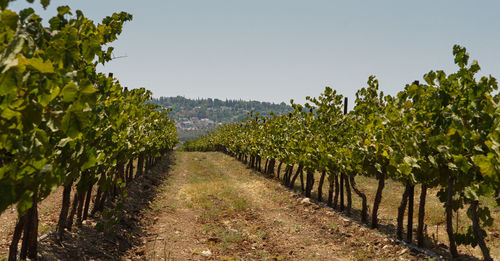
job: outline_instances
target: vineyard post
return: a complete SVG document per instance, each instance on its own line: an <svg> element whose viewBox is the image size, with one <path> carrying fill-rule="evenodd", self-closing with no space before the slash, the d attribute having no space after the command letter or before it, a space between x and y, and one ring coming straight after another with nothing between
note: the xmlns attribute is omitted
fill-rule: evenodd
<svg viewBox="0 0 500 261"><path fill-rule="evenodd" d="M352 205L352 198L351 194L349 178L348 179L347 174L344 178L345 187L347 196L347 214L350 214ZM347 112L348 103L348 99L349 98L345 97L344 102L344 115L347 115L348 111Z"/></svg>
<svg viewBox="0 0 500 261"><path fill-rule="evenodd" d="M340 180L340 210L343 211L344 209L344 187L345 185L347 189L348 184L347 179L347 178L343 171L341 169ZM345 116L347 113L348 102L348 98L346 97L344 97L344 110L343 112Z"/></svg>

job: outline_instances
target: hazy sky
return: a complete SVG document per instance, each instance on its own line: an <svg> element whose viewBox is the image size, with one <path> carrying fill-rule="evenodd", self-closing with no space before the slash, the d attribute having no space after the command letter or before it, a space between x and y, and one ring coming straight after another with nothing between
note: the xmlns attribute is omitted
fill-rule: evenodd
<svg viewBox="0 0 500 261"><path fill-rule="evenodd" d="M145 87L153 91L155 97L180 95L191 98L204 97L286 102L292 98L303 103L307 95L318 96L326 85L353 99L356 90L365 85L369 75L377 75L382 90L393 95L406 85L432 69L443 69L448 72L454 71L452 45L459 44L465 46L473 59L478 59L484 75L500 76L500 1L459 1L455 0L423 1L377 1L233 0L177 0L153 1L109 0L52 1L50 8L43 12L38 3L32 4L19 0L9 6L15 11L32 5L45 18L55 15L57 6L64 4L83 11L86 16L98 21L116 11L125 11L134 15L133 21L127 24L119 40L113 43L116 56L125 55L129 57L115 60L101 69L105 72L113 72L125 87Z"/></svg>

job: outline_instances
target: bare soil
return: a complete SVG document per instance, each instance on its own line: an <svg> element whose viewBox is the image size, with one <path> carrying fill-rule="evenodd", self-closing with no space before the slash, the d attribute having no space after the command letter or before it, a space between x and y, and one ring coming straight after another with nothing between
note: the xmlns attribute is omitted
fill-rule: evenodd
<svg viewBox="0 0 500 261"><path fill-rule="evenodd" d="M426 257L392 241L376 235L369 230L341 217L330 209L318 205L288 190L274 180L266 178L233 159L220 153L176 152L176 164L172 170L169 181L155 200L155 204L163 206L152 214L150 219L154 220L149 230L145 246L135 247L129 254L133 259L138 257L135 253L145 253L147 260L368 260L420 260Z"/></svg>
<svg viewBox="0 0 500 261"><path fill-rule="evenodd" d="M40 260L370 260L428 260L426 256L379 235L355 222L357 213L355 208L351 218L347 219L322 204L318 204L284 187L277 181L247 168L245 165L222 153L176 152L162 160L151 173L137 179L126 188L128 196L108 205L106 211L97 217L85 221L82 227L67 232L61 246L52 234L40 242ZM60 205L61 191L56 191L40 204L40 236L55 227ZM3 213L0 217L0 260L7 255L8 246L17 214L14 208ZM380 225L388 225L383 218Z"/></svg>
<svg viewBox="0 0 500 261"><path fill-rule="evenodd" d="M45 234L55 229L57 222L62 200L62 187L59 187L38 205L39 221L39 235ZM8 255L8 251L18 216L17 208L14 205L10 207L0 215L0 260Z"/></svg>

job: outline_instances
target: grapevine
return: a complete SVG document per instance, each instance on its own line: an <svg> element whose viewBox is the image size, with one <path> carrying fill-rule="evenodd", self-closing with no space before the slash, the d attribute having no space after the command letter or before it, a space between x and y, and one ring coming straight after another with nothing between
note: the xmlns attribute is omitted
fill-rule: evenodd
<svg viewBox="0 0 500 261"><path fill-rule="evenodd" d="M318 98L307 97L307 103L303 106L291 101L294 111L286 115L263 117L251 114L244 121L225 125L205 136L187 142L183 145L185 150L219 150L234 156L256 169L261 171L261 158L279 161L277 176L287 186L294 188L296 180L300 180L301 188L308 197L315 182L313 172L321 172L318 188L318 200L322 200L322 187L325 177L329 183L327 204L349 214L351 207L351 187L362 200L361 221L368 224L367 197L355 184L354 175L374 177L378 180L378 188L373 202L370 226L375 229L378 225L378 209L380 205L385 182L389 178L401 182L405 188L398 211L397 224L397 237L402 240L404 215L408 211L406 241L412 243L414 199L415 186L420 185L421 189L417 230L417 244L423 247L425 206L428 188L439 189L437 195L446 210L446 223L451 257L458 257L457 244L479 246L486 260L493 260L484 239L487 235L484 227L494 224L489 209L482 201L486 198L494 198L500 203L498 192L500 188L500 95L493 92L498 89L498 83L492 76L475 79L480 69L477 61L469 62L469 55L463 47L456 45L453 49L454 60L458 68L457 72L447 75L443 70L431 71L423 76L423 85L418 81L409 84L395 96L385 95L379 90L379 84L375 76L370 76L366 87L357 91L354 110L342 113L342 96L328 86ZM465 233L453 231L452 217L460 208L466 208L472 224ZM283 163L286 167L284 174L280 177L280 168ZM264 172L272 175L274 171L265 166ZM293 165L298 165L297 173L293 174ZM303 179L303 169L306 173L305 186ZM347 198L347 207L345 203L344 191Z"/></svg>
<svg viewBox="0 0 500 261"><path fill-rule="evenodd" d="M71 230L74 216L79 227L89 214L89 204L94 185L98 187L93 213L102 211L104 202L120 195L125 185L133 180L133 161L138 160L136 175L143 175L145 171L149 171L154 163L177 143L177 137L173 121L168 118L169 110L150 104L151 92L142 88L129 90L122 87L115 78L97 72L96 66L110 61L113 47L105 47L115 40L122 31L124 23L132 20L132 15L122 12L105 18L98 25L87 18L78 10L74 12L67 6L59 6L57 15L50 19L48 28L42 25L42 20L30 7L17 13L8 9L9 1L0 1L0 191L0 213L13 204L17 204L18 218L9 252L9 260L17 260L19 238L24 234L20 255L20 259L37 259L38 221L37 204L51 193L58 186L64 186L63 199L57 230L59 240L63 240L64 229ZM70 207L70 194L72 186L78 188ZM45 8L50 2L42 0L42 4Z"/></svg>

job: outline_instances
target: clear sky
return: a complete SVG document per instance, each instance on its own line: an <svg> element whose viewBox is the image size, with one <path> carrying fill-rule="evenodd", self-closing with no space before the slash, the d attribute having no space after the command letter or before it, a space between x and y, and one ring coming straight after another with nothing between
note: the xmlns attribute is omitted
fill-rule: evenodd
<svg viewBox="0 0 500 261"><path fill-rule="evenodd" d="M482 69L481 74L500 77L500 1L423 0L417 1L395 1L271 0L156 0L146 1L118 0L52 1L50 8L42 12L39 3L32 4L19 0L9 6L15 11L32 5L45 18L53 16L58 5L66 5L83 11L86 16L98 21L116 11L125 11L133 14L134 20L126 25L120 39L113 44L116 56L127 55L127 58L117 59L100 69L105 72L113 72L123 85L133 88L145 87L153 91L155 97L180 95L191 98L204 97L286 102L293 98L302 104L306 95L318 96L327 85L352 99L356 90L364 86L369 75L376 75L384 92L394 94L413 81L419 79L431 69L442 69L452 73L456 68L453 63L452 46L458 44L465 46L473 59L477 59Z"/></svg>

